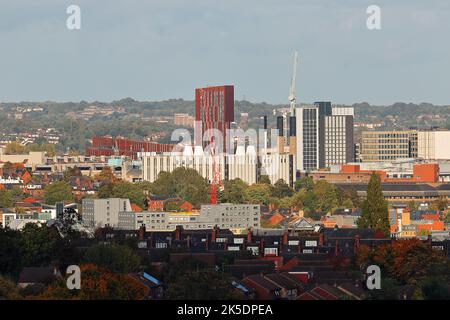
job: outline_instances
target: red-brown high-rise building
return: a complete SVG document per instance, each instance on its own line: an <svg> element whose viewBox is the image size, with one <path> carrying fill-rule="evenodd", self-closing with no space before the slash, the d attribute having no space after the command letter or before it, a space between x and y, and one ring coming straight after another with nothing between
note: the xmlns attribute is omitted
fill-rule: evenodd
<svg viewBox="0 0 450 320"><path fill-rule="evenodd" d="M202 122L202 138L205 131L209 129L218 129L222 134L224 139L223 142L223 150L225 150L226 144L226 140L225 140L227 132L230 127L230 123L234 121L234 86L230 85L226 85L222 86L217 86L202 88L197 88L195 92L196 108L196 112L195 119Z"/></svg>

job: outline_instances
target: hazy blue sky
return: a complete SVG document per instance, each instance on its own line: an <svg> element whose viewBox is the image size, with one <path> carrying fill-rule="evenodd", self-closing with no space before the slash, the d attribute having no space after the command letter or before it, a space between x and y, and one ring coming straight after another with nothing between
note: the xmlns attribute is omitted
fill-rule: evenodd
<svg viewBox="0 0 450 320"><path fill-rule="evenodd" d="M235 98L276 103L287 103L294 49L300 50L300 61L297 86L298 101L330 100L336 103L351 103L365 101L375 104L390 104L398 101L421 103L450 104L450 0L398 0L394 1L374 0L291 0L56 0L0 0L0 101L41 101L46 100L69 101L91 100L109 101L126 97L142 100L157 100L171 98L194 99L194 87L223 84L235 84ZM82 30L72 32L66 28L66 7L74 3L81 7ZM382 8L382 30L370 31L366 28L366 9L373 3Z"/></svg>

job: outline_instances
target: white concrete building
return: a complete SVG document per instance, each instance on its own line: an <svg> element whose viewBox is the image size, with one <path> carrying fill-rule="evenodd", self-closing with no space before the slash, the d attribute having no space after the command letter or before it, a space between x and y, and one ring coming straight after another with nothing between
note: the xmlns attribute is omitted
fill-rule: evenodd
<svg viewBox="0 0 450 320"><path fill-rule="evenodd" d="M220 169L221 180L225 181L239 178L249 184L257 183L260 175L268 175L272 183L275 183L278 179L282 179L287 183L291 185L295 182L296 167L295 162L295 155L274 153L257 156L255 152L249 147L246 152L238 152L234 155L224 154L217 155L215 160ZM183 154L175 153L151 154L147 154L142 157L143 167L143 180L153 182L157 179L160 172L171 172L178 167L182 167L195 169L199 174L210 182L213 180L213 160L211 155L187 154L185 151Z"/></svg>
<svg viewBox="0 0 450 320"><path fill-rule="evenodd" d="M418 131L418 157L420 158L432 160L450 160L450 131L446 130L432 130L428 131Z"/></svg>

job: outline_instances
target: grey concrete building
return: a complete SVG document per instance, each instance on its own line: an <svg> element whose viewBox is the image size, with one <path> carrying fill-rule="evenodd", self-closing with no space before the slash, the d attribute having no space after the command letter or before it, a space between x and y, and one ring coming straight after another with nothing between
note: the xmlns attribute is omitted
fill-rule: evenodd
<svg viewBox="0 0 450 320"><path fill-rule="evenodd" d="M125 211L131 212L132 210L131 205L129 199L115 198L110 198L106 199L82 199L82 220L84 225L90 227L97 227L110 226L114 228L119 228L119 212Z"/></svg>
<svg viewBox="0 0 450 320"><path fill-rule="evenodd" d="M118 229L137 230L140 226L144 225L147 231L170 231L175 230L176 226L181 225L185 229L196 230L211 229L215 226L225 229L231 229L238 232L251 228L256 228L260 227L260 206L251 204L220 204L216 205L202 205L200 212L133 212L129 211L125 212L120 212L118 218Z"/></svg>

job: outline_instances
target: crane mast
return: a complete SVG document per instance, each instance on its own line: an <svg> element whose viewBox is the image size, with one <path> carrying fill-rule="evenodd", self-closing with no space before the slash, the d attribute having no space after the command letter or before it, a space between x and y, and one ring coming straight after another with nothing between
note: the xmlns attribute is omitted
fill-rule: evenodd
<svg viewBox="0 0 450 320"><path fill-rule="evenodd" d="M295 51L294 56L293 73L291 81L289 98L290 104L290 110L291 116L294 116L295 114L296 97L295 94L296 76L297 72L298 56L298 51Z"/></svg>

